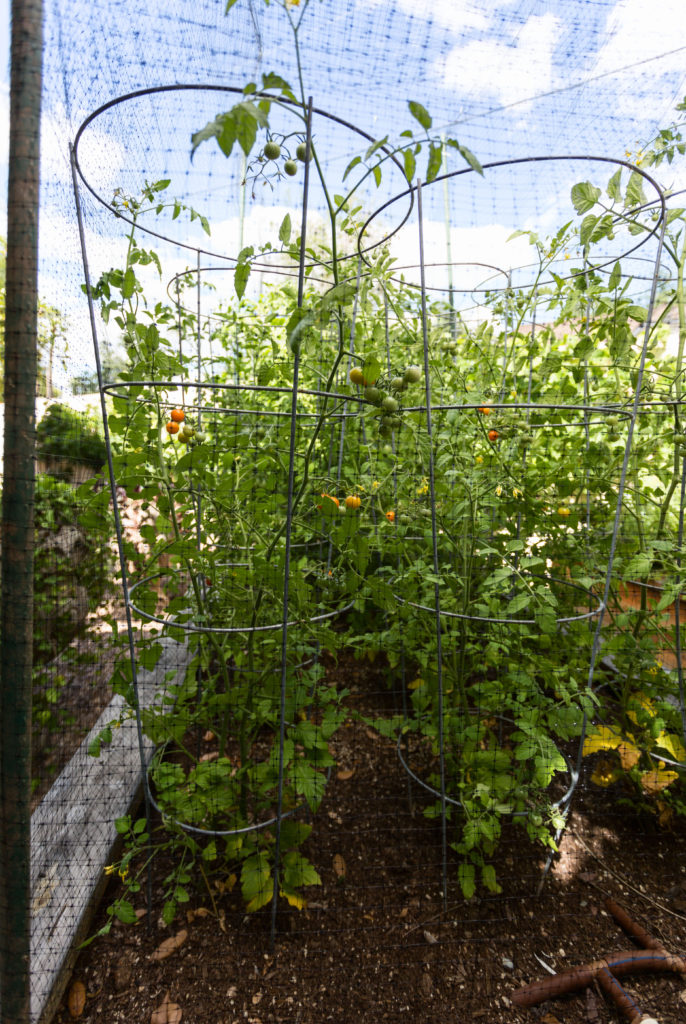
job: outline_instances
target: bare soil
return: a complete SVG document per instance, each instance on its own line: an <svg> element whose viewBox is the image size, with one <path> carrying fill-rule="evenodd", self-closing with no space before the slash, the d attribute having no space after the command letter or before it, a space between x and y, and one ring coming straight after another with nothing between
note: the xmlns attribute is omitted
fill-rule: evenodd
<svg viewBox="0 0 686 1024"><path fill-rule="evenodd" d="M421 793L411 793L393 741L386 740L353 714L332 742L337 762L305 851L319 869L323 885L309 890L306 910L280 909L275 947L270 944L271 908L246 916L238 891L197 888L184 916L166 928L159 919L162 881L169 868L161 858L155 865L153 911L134 926L116 924L109 935L97 939L80 955L71 981L85 985L86 1003L78 1018L82 1023L175 1024L300 1024L388 1022L516 1024L608 1024L626 1019L596 984L527 1010L512 1004L513 991L538 979L622 950L639 949L604 908L609 895L668 950L686 956L686 822L676 819L669 831L658 827L654 816L620 805L621 788L599 789L589 782L590 765L576 793L570 825L539 896L544 858L515 823L506 821L495 864L503 893L464 900L457 884L457 864L449 852L447 894L443 902L441 826L423 817ZM686 977L665 971L626 975L620 981L641 1010L668 1024L686 1021ZM372 715L388 713L392 708L381 668L342 658L334 672L351 691L350 708ZM164 961L151 957L163 941L183 930L188 935ZM119 891L113 882L93 925L93 933L106 922L106 907ZM54 1020L59 1024L73 1021L67 1001L68 990Z"/></svg>

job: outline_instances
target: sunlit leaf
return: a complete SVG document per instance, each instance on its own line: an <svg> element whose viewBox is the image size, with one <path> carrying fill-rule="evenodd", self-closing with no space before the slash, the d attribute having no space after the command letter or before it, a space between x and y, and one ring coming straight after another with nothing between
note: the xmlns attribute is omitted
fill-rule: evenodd
<svg viewBox="0 0 686 1024"><path fill-rule="evenodd" d="M679 778L678 772L662 768L658 768L651 771L646 771L641 774L641 784L643 791L647 794L652 795L661 791L666 788Z"/></svg>
<svg viewBox="0 0 686 1024"><path fill-rule="evenodd" d="M622 736L607 726L596 726L585 738L583 746L583 757L598 751L616 749L622 742Z"/></svg>

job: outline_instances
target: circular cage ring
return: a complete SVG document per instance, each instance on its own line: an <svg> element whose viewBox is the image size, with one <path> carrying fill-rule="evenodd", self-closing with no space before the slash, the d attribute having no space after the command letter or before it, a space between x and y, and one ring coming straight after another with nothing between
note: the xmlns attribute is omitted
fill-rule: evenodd
<svg viewBox="0 0 686 1024"><path fill-rule="evenodd" d="M118 209L103 197L104 184L96 186L89 181L90 172L83 169L80 151L81 143L88 139L88 130L91 126L107 135L112 134L113 129L108 129L106 114L124 105L146 100L149 106L165 101L168 96L188 94L227 95L245 101L246 95L242 87L204 83L182 83L140 89L117 97L98 107L86 117L77 130L72 148L74 167L83 184L96 201L128 225L164 242L217 259L223 259L237 264L238 252L233 256L177 239L148 227L138 218L134 219L126 208ZM371 135L335 114L313 107L313 136L317 135L317 118L324 126L348 130L366 149L370 143L398 173L402 182L407 180L403 165L393 150L386 145L382 145ZM251 102L268 101L271 105L300 121L300 134L304 134L305 108L298 100L257 91L246 97ZM410 215L414 200L413 195L409 195L407 208L400 223L377 241L370 243L365 252L384 244L400 230ZM361 161L362 181L373 173ZM164 119L157 110L156 115L159 121L167 119L173 122L174 118L168 111ZM357 257L357 251L345 256L340 256L338 262ZM307 269L323 266L321 261L304 264ZM140 133L145 114L138 116ZM161 177L165 177L169 168L164 168ZM185 197L180 197L179 202L184 202ZM142 169L141 179L146 175ZM193 188L194 195L199 189Z"/></svg>
<svg viewBox="0 0 686 1024"><path fill-rule="evenodd" d="M133 613L143 621L152 622L168 629L177 629L185 632L226 636L234 636L270 633L285 628L287 629L305 624L313 625L331 620L351 610L355 604L355 600L333 610L304 618L295 618L263 625L221 626L200 625L196 623L179 621L161 617L149 612L138 606L130 598L137 588L143 586L160 577L168 578L168 573L160 572L140 580L128 587L127 604Z"/></svg>
<svg viewBox="0 0 686 1024"><path fill-rule="evenodd" d="M443 794L437 789L419 776L409 763L409 756L407 760L403 750L403 734L398 737L396 750L398 758L404 770L410 779L434 799L442 801L444 798L446 804L457 809L462 809L462 802L447 794ZM576 787L578 779L577 773L572 761L564 752L560 752L566 764L569 775L569 784L564 794L554 802L554 806L563 808L572 795ZM529 812L525 810L519 811L509 811L509 817L514 818L527 816ZM508 721L501 716L501 720ZM478 713L474 710L474 714Z"/></svg>
<svg viewBox="0 0 686 1024"><path fill-rule="evenodd" d="M614 264L637 251L652 238L656 238L666 216L666 204L664 194L657 182L643 170L627 161L601 156L569 154L526 157L490 162L483 165L484 172L505 168L509 169L520 168L529 165L561 163L592 163L626 169L637 175L650 186L655 198L634 207L633 211L617 213L614 225L625 224L629 213L647 209L658 210L652 229L645 228L639 241L608 259L603 256L599 262L591 264L581 271L577 270L563 276L561 280L572 280L581 274L595 272ZM364 238L374 221L391 208L395 203L409 198L413 201L419 186L415 183L378 207L367 219L358 232L358 253L365 263L369 263L367 256L369 247L364 245ZM470 175L474 176L478 173L471 167L465 167L433 178L431 182L420 185L423 191L441 183L453 182ZM539 288L543 282L539 275L532 280L517 282L512 286L519 288ZM489 174L484 174L481 180L489 181Z"/></svg>
<svg viewBox="0 0 686 1024"><path fill-rule="evenodd" d="M255 822L249 825L230 829L206 829L180 820L174 817L158 803L152 791L151 781L152 765L149 765L146 771L145 783L151 804L160 815L162 819L170 822L186 833L208 838L227 837L247 835L253 832L259 832L278 824L278 823L306 810L308 806L306 799L284 812L279 816L273 816L263 821ZM326 769L326 778L328 783L331 776L331 766Z"/></svg>
<svg viewBox="0 0 686 1024"><path fill-rule="evenodd" d="M394 592L393 597L399 605L409 607L449 621L461 621L499 625L535 626L539 624L536 618L521 618L502 616L493 616L473 615L446 610L440 607L440 597L438 608L416 602L409 601ZM557 625L561 625L595 619L605 611L605 605L602 599L587 588L577 583L551 576L543 576L532 573L521 573L531 579L558 584L563 587L576 591L584 597L588 603L595 602L596 607L586 612L565 616L555 616L554 620Z"/></svg>

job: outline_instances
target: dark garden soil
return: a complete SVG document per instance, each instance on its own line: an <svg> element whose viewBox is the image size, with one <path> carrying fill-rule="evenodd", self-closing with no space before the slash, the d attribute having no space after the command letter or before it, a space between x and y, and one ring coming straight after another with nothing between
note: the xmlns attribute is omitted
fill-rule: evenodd
<svg viewBox="0 0 686 1024"><path fill-rule="evenodd" d="M136 927L116 924L109 935L97 939L79 956L71 982L85 985L86 1001L78 1021L136 1024L273 1024L299 1024L389 1022L516 1024L607 1024L625 1019L594 982L586 989L525 1010L511 1004L514 990L559 970L639 947L615 922L603 905L609 895L669 950L686 956L686 824L677 820L669 831L658 827L653 817L618 805L619 789L602 790L583 780L576 794L571 823L540 896L536 895L543 864L542 850L532 847L521 828L507 822L495 864L503 893L464 901L455 882L457 870L451 854L446 910L441 894L441 825L423 818L420 801L410 808L407 782L394 745L354 716L333 740L337 762L306 850L321 874L323 886L309 890L306 910L280 910L275 948L270 949L270 908L246 916L238 892L197 889L185 914L167 928L159 921L161 884L167 870L161 860L154 872L155 903L148 927L144 916ZM663 972L626 975L621 982L643 1011L668 1024L686 1021L686 977ZM351 691L350 707L374 716L392 709L380 669L343 659L333 671ZM151 957L164 940L178 935L179 947L163 961ZM93 933L106 922L106 906L119 892L113 883L94 922ZM66 995L54 1019L61 1024L72 1021Z"/></svg>

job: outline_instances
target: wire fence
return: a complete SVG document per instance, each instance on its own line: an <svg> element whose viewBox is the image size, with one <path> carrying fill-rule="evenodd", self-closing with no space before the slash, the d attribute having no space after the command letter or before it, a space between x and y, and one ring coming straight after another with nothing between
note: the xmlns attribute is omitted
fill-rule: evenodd
<svg viewBox="0 0 686 1024"><path fill-rule="evenodd" d="M452 15L440 4L429 18L402 2L312 6L287 0L273 9L252 3L134 11L121 2L95 27L91 11L54 6L46 13L41 264L39 281L35 522L30 894L14 895L18 916L30 909L30 1005L23 1020L243 1021L526 1019L589 1021L680 1019L684 932L682 856L686 723L681 642L684 485L683 350L685 333L679 122L664 130L681 83L678 54L628 53L625 69L611 64L622 33L610 4L541 13L529 5L499 12L485 44L482 12L465 3L463 51L487 58L495 81L479 91L456 57ZM644 74L660 98L642 150L633 152L632 105L640 100ZM3 1018L20 1020L14 1001L29 977L4 946Z"/></svg>

